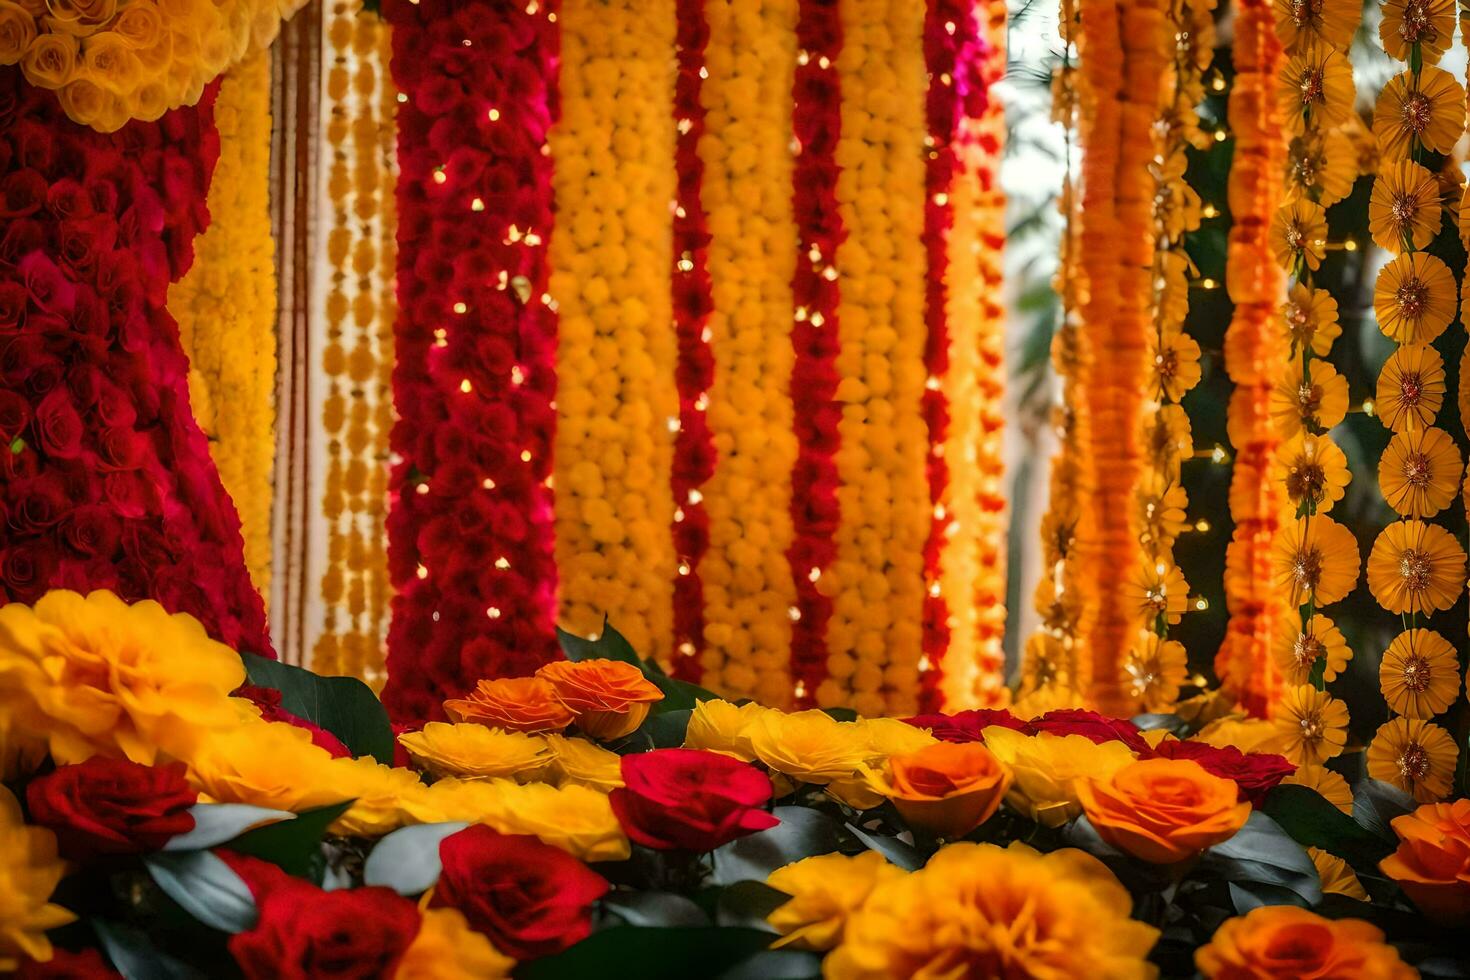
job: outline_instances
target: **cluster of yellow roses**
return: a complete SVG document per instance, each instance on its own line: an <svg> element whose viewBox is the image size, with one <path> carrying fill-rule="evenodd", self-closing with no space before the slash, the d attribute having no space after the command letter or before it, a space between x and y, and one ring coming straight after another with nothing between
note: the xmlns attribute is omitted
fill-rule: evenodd
<svg viewBox="0 0 1470 980"><path fill-rule="evenodd" d="M326 336L320 364L326 380L322 411L326 465L321 507L326 544L320 590L323 618L310 663L318 673L357 676L379 689L385 680L383 662L390 593L383 528L387 505L387 469L383 464L393 423L392 387L395 341L395 112L397 92L388 73L391 39L388 26L376 16L362 13L354 3L337 3L328 17L324 42L329 62L323 74L321 97L324 104L328 207L323 209L328 273L320 313Z"/></svg>
<svg viewBox="0 0 1470 980"><path fill-rule="evenodd" d="M197 421L210 439L210 451L224 485L240 514L247 566L257 590L268 596L271 570L272 471L275 453L276 283L269 200L271 123L269 54L261 51L237 66L222 83L214 114L220 137L220 153L208 194L211 225L195 244L195 261L186 276L169 288L168 308L178 322L181 341L190 361L190 401Z"/></svg>
<svg viewBox="0 0 1470 980"><path fill-rule="evenodd" d="M556 469L556 551L563 625L576 634L596 634L606 612L640 652L665 664L672 652L672 583L679 570L670 534L675 504L669 492L673 443L680 410L674 378L677 350L668 274L671 264L670 203L675 196L675 120L669 106L674 84L675 3L569 1L557 13L561 40L560 117L550 134L558 228L550 240L551 292L558 306Z"/></svg>
<svg viewBox="0 0 1470 980"><path fill-rule="evenodd" d="M170 108L197 102L205 86L252 51L264 51L276 37L282 19L294 13L305 0L3 0L0 4L0 65L19 64L29 84L56 91L66 114L75 121L105 132L115 131L132 118L155 120Z"/></svg>

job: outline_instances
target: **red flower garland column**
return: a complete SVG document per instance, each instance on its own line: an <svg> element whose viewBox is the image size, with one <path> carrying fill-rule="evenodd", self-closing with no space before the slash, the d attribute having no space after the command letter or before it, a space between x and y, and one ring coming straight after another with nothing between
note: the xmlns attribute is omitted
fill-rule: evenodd
<svg viewBox="0 0 1470 980"><path fill-rule="evenodd" d="M111 589L128 601L155 599L171 612L191 613L219 640L245 650L271 654L262 603L246 572L239 520L190 411L186 360L175 323L164 307L168 284L179 279L193 262L193 240L208 223L205 193L220 148L213 118L213 89L194 107L174 110L155 123L133 122L108 135L69 121L52 93L27 86L14 68L0 70L0 457L0 601L32 602L49 588Z"/></svg>
<svg viewBox="0 0 1470 980"><path fill-rule="evenodd" d="M543 151L556 108L557 26L545 5L478 1L386 0L383 11L393 28L392 72L403 99L399 107L397 364L393 376L399 420L390 439L395 457L388 524L390 574L396 589L384 701L400 721L441 717L441 701L487 677L523 674L556 657L551 472L557 321L547 290L546 244L552 229L551 158Z"/></svg>
<svg viewBox="0 0 1470 980"><path fill-rule="evenodd" d="M708 266L709 235L702 194L704 165L697 148L706 126L701 93L709 31L703 0L677 0L676 27L677 72L675 94L677 191L673 223L673 311L678 343L677 387L680 407L671 471L671 489L675 508L672 532L680 565L673 592L674 646L674 674L682 679L698 681L704 672L698 654L704 645L704 591L698 568L709 547L709 518L700 490L713 473L717 458L706 414L709 390L714 380L714 361L708 334L713 299Z"/></svg>
<svg viewBox="0 0 1470 980"><path fill-rule="evenodd" d="M791 640L791 670L796 707L811 707L827 674L827 626L833 611L832 598L822 590L821 575L836 557L835 533L839 523L838 476L835 455L839 443L836 358L839 351L838 313L840 289L834 263L845 233L836 197L838 167L834 156L841 129L841 88L836 63L842 47L842 27L836 0L800 0L796 35L799 50L793 83L793 122L796 150L793 175L793 211L798 227L798 253L791 285L795 307L792 336L795 359L790 380L798 454L792 475L791 512L794 538L787 554L796 591Z"/></svg>

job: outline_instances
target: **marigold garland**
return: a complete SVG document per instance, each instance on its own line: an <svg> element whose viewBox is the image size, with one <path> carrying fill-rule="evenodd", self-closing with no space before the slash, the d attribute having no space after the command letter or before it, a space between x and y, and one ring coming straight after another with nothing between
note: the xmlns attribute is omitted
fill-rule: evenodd
<svg viewBox="0 0 1470 980"><path fill-rule="evenodd" d="M130 119L155 121L171 108L197 103L209 82L250 56L268 50L283 20L303 6L306 0L145 0L85 2L81 0L31 0L0 4L0 65L19 65L29 85L55 91L66 114L75 121L103 132L117 131Z"/></svg>
<svg viewBox="0 0 1470 980"><path fill-rule="evenodd" d="M564 0L557 17L562 49L559 79L561 114L549 137L559 233L549 245L550 293L558 307L560 337L555 367L558 416L555 441L556 544L562 627L583 635L597 635L606 615L636 648L666 664L672 651L673 584L680 568L670 533L675 505L669 494L674 428L681 424L677 391L668 382L675 374L677 339L672 327L672 298L665 279L673 265L669 202L675 198L675 122L668 108L675 83L673 63L668 58L676 33L674 0L601 2L597 0Z"/></svg>
<svg viewBox="0 0 1470 980"><path fill-rule="evenodd" d="M544 147L558 104L549 83L558 54L558 32L551 10L484 2L387 0L383 11L393 30L392 74L404 100L398 106L398 313L394 392L402 418L393 428L392 510L388 518L390 574L395 587L385 700L400 720L439 717L443 696L467 691L481 677L524 674L554 656L554 565L550 479L556 369L556 315L547 292L547 241L552 233L551 157ZM442 69L449 63L465 66L452 81Z"/></svg>
<svg viewBox="0 0 1470 980"><path fill-rule="evenodd" d="M187 275L169 288L168 308L178 322L181 343L190 361L190 400L196 419L210 441L210 450L223 484L240 513L246 564L257 592L269 595L272 544L273 468L275 453L276 283L269 206L271 116L268 54L260 53L239 64L222 82L214 107L221 152L207 196L211 225L195 244L195 262Z"/></svg>

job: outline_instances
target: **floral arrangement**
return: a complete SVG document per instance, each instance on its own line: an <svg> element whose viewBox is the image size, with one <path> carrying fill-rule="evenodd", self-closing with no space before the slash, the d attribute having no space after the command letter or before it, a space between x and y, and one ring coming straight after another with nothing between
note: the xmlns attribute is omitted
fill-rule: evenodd
<svg viewBox="0 0 1470 980"><path fill-rule="evenodd" d="M68 120L51 93L27 85L16 68L0 69L0 213L5 229L0 245L0 511L6 518L0 553L0 601L33 601L50 587L110 588L129 600L154 598L170 610L194 614L219 638L242 649L269 652L263 608L245 570L237 515L217 476L205 439L191 415L185 359L173 320L163 307L169 282L182 276L192 263L194 238L207 225L206 189L219 149L210 94L199 106L175 111L156 123L135 122L114 134L100 134Z"/></svg>
<svg viewBox="0 0 1470 980"><path fill-rule="evenodd" d="M966 975L1176 977L1456 976L1447 927L1467 922L1470 809L1465 802L1424 804L1381 782L1304 785L1282 755L1229 747L1265 723L1222 717L1201 727L1176 716L1148 716L1149 729L1084 710L1056 710L1026 721L998 708L888 720L726 701L659 671L609 626L596 642L562 633L565 654L530 677L488 681L442 707L449 720L391 734L382 707L359 680L324 677L232 650L207 638L197 620L103 593L50 592L35 604L0 607L0 967L23 976L192 975L230 961L244 977L351 975L405 977L604 976L608 962L637 962L652 975L891 977L959 970Z"/></svg>
<svg viewBox="0 0 1470 980"><path fill-rule="evenodd" d="M65 113L74 121L106 133L116 131L131 119L156 121L169 109L198 103L208 84L252 53L265 51L277 35L282 20L295 12L305 0L6 0L0 4L0 65L19 65L29 85L55 91Z"/></svg>

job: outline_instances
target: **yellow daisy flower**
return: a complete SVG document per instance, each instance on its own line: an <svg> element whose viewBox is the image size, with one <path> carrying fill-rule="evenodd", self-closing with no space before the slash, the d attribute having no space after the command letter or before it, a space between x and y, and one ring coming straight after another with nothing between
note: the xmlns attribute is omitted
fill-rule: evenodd
<svg viewBox="0 0 1470 980"><path fill-rule="evenodd" d="M1353 807L1353 795L1350 787L1342 775L1321 765L1307 765L1298 767L1295 773L1284 778L1282 782L1286 784L1300 785L1313 790L1342 812L1350 815Z"/></svg>
<svg viewBox="0 0 1470 980"><path fill-rule="evenodd" d="M1185 179L1187 160L1185 153L1180 150L1168 155L1162 162L1149 165L1157 187L1154 199L1154 219L1164 238L1172 242L1178 242L1185 232L1198 229L1201 218L1201 202L1198 194Z"/></svg>
<svg viewBox="0 0 1470 980"><path fill-rule="evenodd" d="M1372 176L1378 172L1379 157L1376 139L1356 112L1352 112L1338 129L1350 141L1354 152L1357 176Z"/></svg>
<svg viewBox="0 0 1470 980"><path fill-rule="evenodd" d="M1381 457L1379 465L1379 484L1386 501L1399 515L1419 518L1433 516L1453 501L1460 486L1464 468L1462 459L1454 440L1443 430L1431 427L1426 429L1409 429L1395 434Z"/></svg>
<svg viewBox="0 0 1470 980"><path fill-rule="evenodd" d="M1133 616L1146 625L1152 625L1159 616L1166 616L1168 623L1179 623L1186 606L1188 586L1178 566L1170 561L1145 558L1130 574L1123 587L1124 599Z"/></svg>
<svg viewBox="0 0 1470 980"><path fill-rule="evenodd" d="M1422 343L1400 346L1385 362L1377 383L1375 395L1375 410L1385 425L1395 432L1430 424L1441 407L1446 389L1445 371L1442 358L1433 348Z"/></svg>
<svg viewBox="0 0 1470 980"><path fill-rule="evenodd" d="M1300 432L1279 445L1274 461L1272 480L1285 483L1291 504L1296 508L1308 501L1315 502L1315 513L1327 513L1337 501L1343 498L1346 486L1352 479L1345 454L1328 436Z"/></svg>
<svg viewBox="0 0 1470 980"><path fill-rule="evenodd" d="M1273 719L1275 734L1265 747L1269 751L1278 752L1297 765L1318 765L1342 752L1347 740L1348 709L1342 701L1309 685L1299 685L1285 692L1276 707Z"/></svg>
<svg viewBox="0 0 1470 980"><path fill-rule="evenodd" d="M1293 283L1289 289L1287 301L1282 308L1282 322L1286 339L1295 352L1307 346L1317 357L1325 357L1330 350L1333 342L1341 333L1337 301L1326 289L1314 289L1299 283Z"/></svg>
<svg viewBox="0 0 1470 980"><path fill-rule="evenodd" d="M1346 48L1351 41L1362 15L1361 4L1356 0L1273 0L1276 32L1284 48L1290 51L1303 46L1321 43L1339 48Z"/></svg>
<svg viewBox="0 0 1470 980"><path fill-rule="evenodd" d="M1458 753L1455 742L1443 728L1423 720L1394 718L1379 728L1367 750L1367 769L1369 777L1393 784L1411 795L1420 803L1430 803L1442 799L1450 792Z"/></svg>
<svg viewBox="0 0 1470 980"><path fill-rule="evenodd" d="M1380 533L1373 546L1367 565L1368 585L1378 603L1391 613L1428 612L1450 608L1465 586L1465 554L1452 534L1442 527L1417 520L1406 520L1390 524Z"/></svg>
<svg viewBox="0 0 1470 980"><path fill-rule="evenodd" d="M1458 654L1452 644L1438 632L1422 628L1403 631L1391 642L1380 663L1379 677L1381 690L1389 708L1393 711L1411 718L1427 719L1447 709L1457 697L1460 687Z"/></svg>
<svg viewBox="0 0 1470 980"><path fill-rule="evenodd" d="M1379 32L1384 50L1397 61L1408 61L1414 44L1418 44L1424 64L1435 64L1452 42L1455 18L1455 6L1453 0L1384 0Z"/></svg>
<svg viewBox="0 0 1470 980"><path fill-rule="evenodd" d="M1307 852L1317 870L1323 894L1339 894L1356 901L1368 902L1370 897L1355 874L1343 859L1335 856L1324 850L1308 846Z"/></svg>
<svg viewBox="0 0 1470 980"><path fill-rule="evenodd" d="M1462 242L1470 242L1470 182L1467 182L1462 192L1458 213L1458 228L1459 236Z"/></svg>
<svg viewBox="0 0 1470 980"><path fill-rule="evenodd" d="M1308 200L1296 200L1282 207L1273 218L1269 231L1269 237L1273 254L1281 267L1289 272L1293 272L1303 265L1312 270L1318 269L1325 254L1327 227L1325 212L1320 205Z"/></svg>
<svg viewBox="0 0 1470 980"><path fill-rule="evenodd" d="M1342 123L1352 113L1355 94L1351 64L1340 52L1326 45L1314 44L1297 50L1282 69L1278 85L1278 100L1283 117L1291 133L1298 134L1304 132L1306 120L1310 119L1316 128L1332 128Z"/></svg>
<svg viewBox="0 0 1470 980"><path fill-rule="evenodd" d="M1399 343L1409 344L1428 343L1437 338L1456 315L1455 278L1443 261L1429 253L1415 252L1396 257L1380 270L1374 288L1374 307L1380 329L1385 335Z"/></svg>
<svg viewBox="0 0 1470 980"><path fill-rule="evenodd" d="M1140 528L1140 537L1143 543L1157 550L1169 548L1188 523L1187 516L1188 496L1182 485L1176 480L1170 480L1160 473L1150 470L1144 474L1135 490L1135 497Z"/></svg>
<svg viewBox="0 0 1470 980"><path fill-rule="evenodd" d="M1448 153L1459 139L1465 123L1465 92L1453 75L1441 69L1425 66L1416 83L1413 72L1406 71L1396 76L1386 84L1375 105L1372 128L1383 159L1389 161L1402 161L1410 158L1416 144L1438 153Z"/></svg>
<svg viewBox="0 0 1470 980"><path fill-rule="evenodd" d="M1171 711L1177 702L1180 689L1185 683L1188 675L1187 654L1182 644L1173 640L1164 640L1150 630L1141 630L1137 639L1126 655L1122 669L1124 690L1137 700L1141 711L1162 713Z"/></svg>
<svg viewBox="0 0 1470 980"><path fill-rule="evenodd" d="M1288 437L1304 430L1319 432L1331 429L1342 421L1346 414L1348 399L1348 383L1329 362L1318 360L1310 364L1310 383L1304 383L1301 360L1295 360L1273 387L1269 401L1269 413L1279 432Z"/></svg>
<svg viewBox="0 0 1470 980"><path fill-rule="evenodd" d="M1356 151L1347 135L1340 130L1330 130L1323 133L1314 131L1293 138L1288 149L1285 174L1286 201L1314 197L1324 207L1328 207L1346 197L1351 190L1356 174Z"/></svg>
<svg viewBox="0 0 1470 980"><path fill-rule="evenodd" d="M1351 531L1331 518L1318 515L1285 523L1278 533L1272 548L1273 581L1289 594L1291 605L1302 605L1308 596L1314 595L1318 606L1329 605L1345 597L1357 583L1360 559L1356 541Z"/></svg>
<svg viewBox="0 0 1470 980"><path fill-rule="evenodd" d="M1272 649L1273 656L1287 684L1299 685L1308 683L1313 666L1317 660L1325 658L1324 680L1330 682L1344 670L1353 654L1344 637L1330 618L1314 614L1304 630L1299 610L1292 610L1287 613L1279 627Z"/></svg>
<svg viewBox="0 0 1470 980"><path fill-rule="evenodd" d="M1442 212L1439 183L1434 174L1424 167L1411 161L1400 161L1383 167L1374 183L1369 205L1369 229L1375 243L1394 254L1426 247L1440 228Z"/></svg>
<svg viewBox="0 0 1470 980"><path fill-rule="evenodd" d="M1142 422L1142 442L1148 462L1155 469L1172 479L1179 479L1181 459L1193 453L1192 432L1189 417L1181 405L1169 404L1154 413L1147 413Z"/></svg>
<svg viewBox="0 0 1470 980"><path fill-rule="evenodd" d="M1060 638L1044 633L1035 633L1028 639L1022 666L1021 691L1029 692L1052 687L1065 687L1068 682L1064 671L1065 653Z"/></svg>
<svg viewBox="0 0 1470 980"><path fill-rule="evenodd" d="M1151 393L1154 398L1177 402L1199 382L1202 372L1199 362L1200 348L1197 342L1176 325L1154 333L1150 338Z"/></svg>

